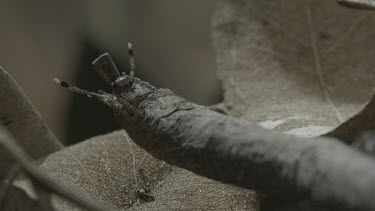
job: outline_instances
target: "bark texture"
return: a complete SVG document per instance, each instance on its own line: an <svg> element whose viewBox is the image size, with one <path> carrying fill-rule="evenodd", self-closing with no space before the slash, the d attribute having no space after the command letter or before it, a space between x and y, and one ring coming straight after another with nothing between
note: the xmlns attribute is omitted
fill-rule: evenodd
<svg viewBox="0 0 375 211"><path fill-rule="evenodd" d="M364 155L333 138L324 137L307 139L284 134L263 128L257 125L244 120L223 115L213 111L206 107L197 105L180 98L167 89L158 89L143 81L136 79L132 90L124 92L116 96L109 95L100 99L111 106L120 123L134 141L154 156L167 162L219 181L247 188L254 188L263 192L284 197L291 197L306 198L328 205L359 210L375 210L375 203L372 199L372 194L375 190L375 164L371 157Z"/></svg>

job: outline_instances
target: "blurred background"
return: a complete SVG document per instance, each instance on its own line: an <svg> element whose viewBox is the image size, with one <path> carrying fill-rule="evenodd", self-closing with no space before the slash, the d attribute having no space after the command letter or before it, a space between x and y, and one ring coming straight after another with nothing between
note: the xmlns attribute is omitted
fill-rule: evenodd
<svg viewBox="0 0 375 211"><path fill-rule="evenodd" d="M216 63L210 35L210 20L217 1L211 0L202 1L194 0L187 1L179 0L141 0L137 1L121 0L106 1L72 0L61 1L57 0L1 0L0 7L0 66L4 67L16 80L33 103L47 124L61 141L67 144L71 144L98 134L103 134L116 128L116 124L113 120L111 111L93 100L81 96L77 96L53 84L52 79L57 78L64 80L83 88L95 91L99 89L109 90L92 68L91 63L96 57L105 52L109 51L120 71L128 71L127 41L131 41L135 52L136 76L148 81L157 86L170 89L179 95L198 104L211 105L221 101L221 86L216 74Z"/></svg>

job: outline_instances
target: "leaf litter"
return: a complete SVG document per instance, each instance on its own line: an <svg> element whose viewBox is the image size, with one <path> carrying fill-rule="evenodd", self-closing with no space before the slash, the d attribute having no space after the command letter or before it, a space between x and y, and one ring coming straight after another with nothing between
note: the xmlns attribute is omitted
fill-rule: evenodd
<svg viewBox="0 0 375 211"><path fill-rule="evenodd" d="M217 54L218 72L224 86L224 102L231 115L239 116L264 125L279 123L271 129L306 136L317 136L325 134L338 126L360 111L374 93L375 65L373 58L375 51L370 45L375 35L373 28L375 21L375 14L338 7L334 1L315 0L293 1L260 1L222 0L219 5L213 19L213 27L212 34Z"/></svg>

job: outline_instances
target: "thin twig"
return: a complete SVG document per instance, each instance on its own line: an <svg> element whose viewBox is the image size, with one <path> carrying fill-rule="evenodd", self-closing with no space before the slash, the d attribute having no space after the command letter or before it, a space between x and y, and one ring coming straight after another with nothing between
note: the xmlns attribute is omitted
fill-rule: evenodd
<svg viewBox="0 0 375 211"><path fill-rule="evenodd" d="M52 132L43 121L31 102L17 83L4 69L0 67L0 123L12 133L20 146L27 150L28 154L33 160L40 159L63 148L63 145L60 143ZM6 177L7 173L13 162L7 154L3 151L0 151L1 157L0 179L4 179Z"/></svg>
<svg viewBox="0 0 375 211"><path fill-rule="evenodd" d="M375 0L337 0L337 3L340 5L355 9L366 10L375 10Z"/></svg>
<svg viewBox="0 0 375 211"><path fill-rule="evenodd" d="M9 169L6 177L0 188L0 210L3 206L4 201L3 201L6 197L10 188L10 187L18 174L20 170L20 166L17 164L13 164L11 168Z"/></svg>
<svg viewBox="0 0 375 211"><path fill-rule="evenodd" d="M70 188L64 184L58 182L42 173L39 169L30 162L31 158L19 147L13 137L6 131L7 130L0 125L0 143L14 158L21 167L24 172L34 181L41 185L41 187L52 192L61 196L81 206L90 210L98 211L102 211L111 210L98 201L90 198L87 196Z"/></svg>
<svg viewBox="0 0 375 211"><path fill-rule="evenodd" d="M39 205L44 211L53 211L55 210L52 205L51 200L51 194L45 189L40 185L40 183L34 180L32 180L33 186L33 188L37 196Z"/></svg>

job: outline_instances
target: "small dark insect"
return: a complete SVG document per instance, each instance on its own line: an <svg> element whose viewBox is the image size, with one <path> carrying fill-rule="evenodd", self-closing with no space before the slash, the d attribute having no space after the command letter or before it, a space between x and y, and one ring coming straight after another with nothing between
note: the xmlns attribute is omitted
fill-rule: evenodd
<svg viewBox="0 0 375 211"><path fill-rule="evenodd" d="M101 78L109 85L113 88L115 92L120 92L125 88L131 88L134 80L134 72L135 68L134 61L134 56L131 43L128 43L128 48L130 68L130 74L128 75L124 72L122 72L121 76L110 55L107 53L102 54L98 58L94 60L92 64L94 68Z"/></svg>
<svg viewBox="0 0 375 211"><path fill-rule="evenodd" d="M150 202L155 201L155 197L151 195L150 194L150 190L141 188L142 189L137 190L136 194L139 199L144 202Z"/></svg>

